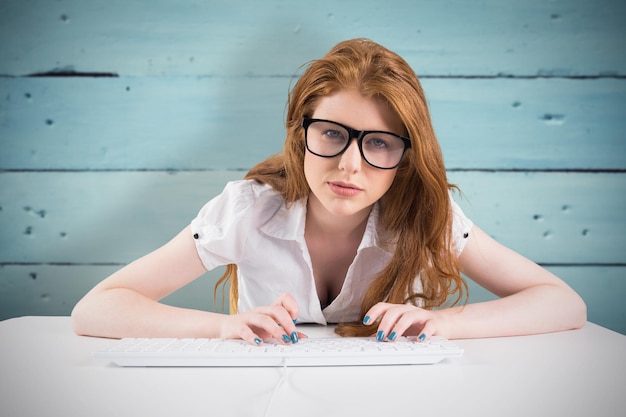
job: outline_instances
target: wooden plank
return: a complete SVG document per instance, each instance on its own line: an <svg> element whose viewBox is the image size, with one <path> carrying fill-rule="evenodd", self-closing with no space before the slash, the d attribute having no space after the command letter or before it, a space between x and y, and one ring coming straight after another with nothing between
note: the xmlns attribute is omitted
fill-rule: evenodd
<svg viewBox="0 0 626 417"><path fill-rule="evenodd" d="M5 169L196 169L247 168L280 149L284 140L283 113L287 96L288 80L276 79L271 80L195 78L157 78L142 77L118 79L64 78L60 79L0 79L1 95L9 98L0 104L0 114L4 114L0 129L2 148L1 167Z"/></svg>
<svg viewBox="0 0 626 417"><path fill-rule="evenodd" d="M0 176L0 263L126 263L160 246L188 224L205 202L221 191L226 181L242 178L244 172L219 171L215 172L90 172L72 173L4 172ZM626 174L560 173L523 173L453 172L449 178L461 186L465 196L458 200L469 217L477 224L504 244L541 263L625 264L624 249L626 245Z"/></svg>
<svg viewBox="0 0 626 417"><path fill-rule="evenodd" d="M118 266L78 265L0 265L0 320L27 315L69 315L76 302L91 288L98 282L119 268ZM588 310L588 320L626 335L626 306L623 302L623 296L626 292L626 267L595 266L587 267L550 267L549 270L561 277L581 295L587 304ZM213 302L213 288L216 281L223 271L219 269L208 273L177 292L165 298L163 302L176 306L222 312L221 299L219 294L217 307ZM470 281L470 302L477 302L489 300L495 297Z"/></svg>
<svg viewBox="0 0 626 417"><path fill-rule="evenodd" d="M78 265L8 265L0 266L0 321L9 318L30 315L69 315L75 304L97 283L120 268L122 266ZM218 303L216 308L213 299L213 291L215 283L224 271L220 268L205 274L180 290L162 300L165 303L178 306L210 311L222 312L221 299L221 291L218 295ZM227 301L225 312L228 312Z"/></svg>
<svg viewBox="0 0 626 417"><path fill-rule="evenodd" d="M557 264L562 263L625 263L624 249L626 242L626 174L568 173L455 172L450 174L450 181L459 185L464 194L458 201L468 216L480 227L499 241L537 262Z"/></svg>
<svg viewBox="0 0 626 417"><path fill-rule="evenodd" d="M232 74L291 75L302 63L320 56L339 40L362 36L372 38L401 53L423 75L624 75L626 71L626 55L618 52L626 33L624 22L626 8L623 2L614 0L571 0L567 2L483 0L477 3L462 0L381 2L374 0L343 1L321 0L316 2L276 0L270 2L244 1L153 1L148 8L145 2L136 0L80 1L4 0L0 5L0 55L0 74L21 75L55 70L93 72L111 72L123 75L215 75Z"/></svg>
<svg viewBox="0 0 626 417"><path fill-rule="evenodd" d="M244 172L220 171L196 173L136 172L86 173L0 173L1 228L0 241L0 262L126 263L160 246L186 226L208 200L220 192L227 181L242 178Z"/></svg>
<svg viewBox="0 0 626 417"><path fill-rule="evenodd" d="M136 78L30 78L0 78L0 131L0 169L20 170L163 169L247 169L281 148L284 138L284 112L290 78L236 78L140 77ZM423 83L431 108L433 121L449 169L579 169L626 170L626 79L571 80L563 79L424 79Z"/></svg>

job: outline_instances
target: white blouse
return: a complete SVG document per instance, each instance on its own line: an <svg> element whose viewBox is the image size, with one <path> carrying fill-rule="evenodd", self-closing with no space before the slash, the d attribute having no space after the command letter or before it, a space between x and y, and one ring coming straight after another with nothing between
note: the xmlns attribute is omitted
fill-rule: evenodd
<svg viewBox="0 0 626 417"><path fill-rule="evenodd" d="M349 268L339 295L326 307L322 310L317 294L311 261L304 235L306 212L306 200L298 201L288 207L280 194L271 187L252 180L242 180L228 183L222 193L207 203L191 223L191 229L194 236L199 256L207 271L228 264L236 264L238 268L238 311L243 312L259 306L272 304L283 292L289 292L297 301L300 313L297 321L323 324L359 320L361 301L366 290L375 276L391 259L392 253L380 247L376 227L378 220L378 204L371 211L362 240L358 248L356 256ZM453 200L452 202L454 215L453 226L453 243L458 255L463 249L472 224Z"/></svg>

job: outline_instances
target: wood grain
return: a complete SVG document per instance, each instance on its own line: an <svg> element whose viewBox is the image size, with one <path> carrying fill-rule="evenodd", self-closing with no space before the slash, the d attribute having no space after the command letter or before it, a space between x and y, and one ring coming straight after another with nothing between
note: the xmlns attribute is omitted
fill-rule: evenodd
<svg viewBox="0 0 626 417"><path fill-rule="evenodd" d="M247 169L281 148L284 140L284 113L290 78L170 78L164 77L124 78L0 78L0 141L3 151L0 155L0 170L195 170ZM618 170L626 168L626 79L572 80L568 79L425 79L423 83L431 109L433 121L449 169L498 169Z"/></svg>
<svg viewBox="0 0 626 417"><path fill-rule="evenodd" d="M619 0L572 0L565 2L534 0L520 1L485 0L470 2L464 0L418 1L347 1L321 0L317 2L277 0L262 3L255 0L232 1L162 0L147 3L139 0L69 1L60 2L5 0L0 4L0 39L11 39L11 42L0 42L0 74L21 75L54 71L60 72L107 73L137 76L184 75L274 75L291 76L301 64L322 55L339 40L356 37L369 37L401 53L421 75L587 76L626 75L626 55L619 53L625 32L626 5Z"/></svg>
<svg viewBox="0 0 626 417"><path fill-rule="evenodd" d="M232 171L186 172L100 172L0 173L0 216L3 232L0 236L0 262L62 263L126 263L163 244L189 223L205 202L220 192L227 180L240 179L244 173ZM576 173L454 172L449 179L460 186L464 194L458 200L468 216L477 224L500 241L538 262L556 264L570 263L623 264L626 244L626 187L622 174Z"/></svg>

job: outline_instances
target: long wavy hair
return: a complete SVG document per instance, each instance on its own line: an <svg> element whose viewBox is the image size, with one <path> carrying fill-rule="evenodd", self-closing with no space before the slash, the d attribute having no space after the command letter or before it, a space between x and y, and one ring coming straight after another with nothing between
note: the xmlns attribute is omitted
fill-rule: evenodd
<svg viewBox="0 0 626 417"><path fill-rule="evenodd" d="M286 138L283 150L252 168L245 177L268 184L281 193L287 204L307 197L310 192L303 170L305 150L304 131L301 125L303 117L311 117L320 99L340 90L355 89L365 97L382 98L388 103L402 121L412 143L397 170L393 183L380 201L380 229L393 238L394 253L390 261L375 278L367 290L361 305L361 318L375 304L382 301L399 304L420 302L424 308L432 309L445 303L451 295L456 295L455 305L467 294L467 286L461 276L458 260L452 247L452 212L449 193L455 186L448 182L441 150L432 125L425 95L416 74L402 57L371 40L359 38L341 42L335 46L322 58L310 62L289 93L286 120ZM356 323L339 323L336 332L345 336L370 335L372 327ZM214 289L231 279L231 314L237 300L236 266L230 264ZM423 289L416 293L415 281L421 279Z"/></svg>

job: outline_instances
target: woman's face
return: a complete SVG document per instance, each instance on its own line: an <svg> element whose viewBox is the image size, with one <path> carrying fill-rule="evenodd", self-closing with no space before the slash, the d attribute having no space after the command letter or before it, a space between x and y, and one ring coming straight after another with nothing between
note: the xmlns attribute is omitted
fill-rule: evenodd
<svg viewBox="0 0 626 417"><path fill-rule="evenodd" d="M304 172L312 194L309 198L314 203L319 202L328 213L338 216L351 216L356 214L367 215L372 205L382 197L392 184L397 169L379 169L368 164L362 157L356 140L352 139L347 150L336 157L328 158L321 157L306 151L304 161ZM404 135L404 126L400 119L384 100L363 97L357 90L341 90L321 99L311 118L334 121L358 130L374 130L391 132L400 135Z"/></svg>

